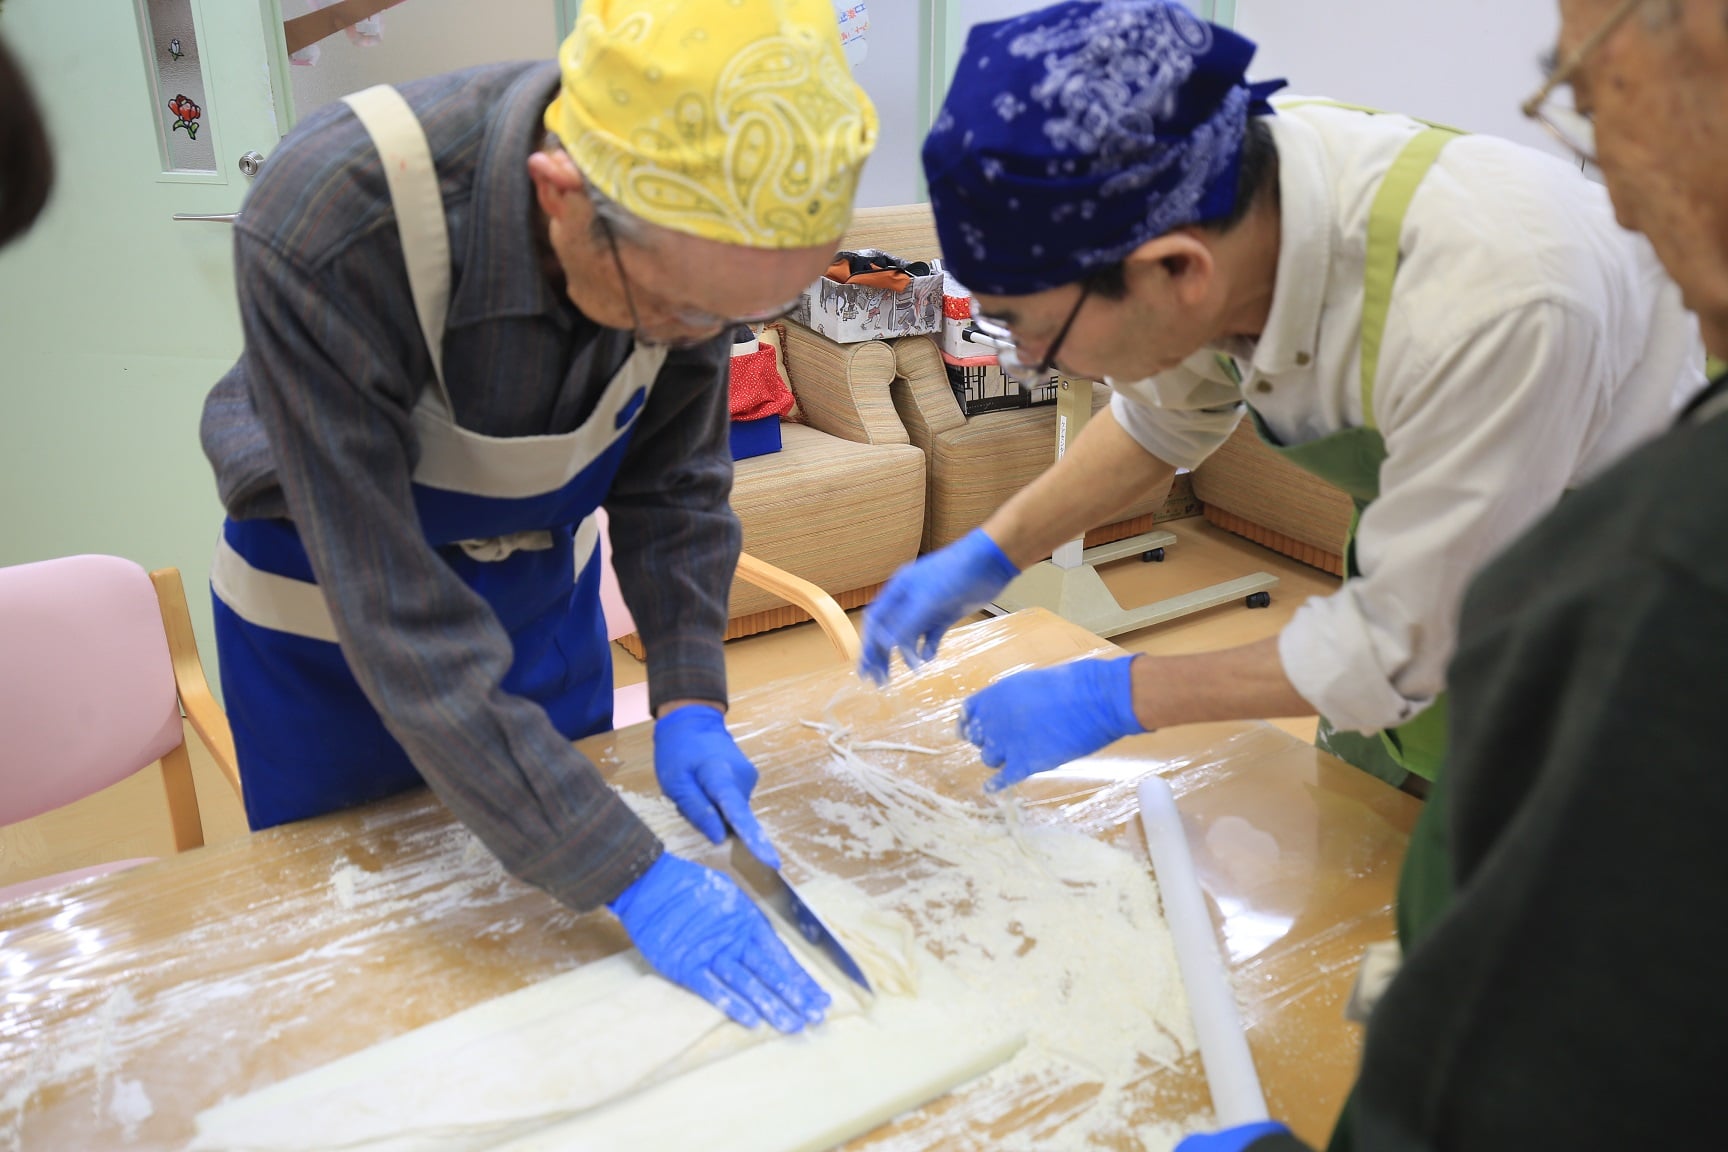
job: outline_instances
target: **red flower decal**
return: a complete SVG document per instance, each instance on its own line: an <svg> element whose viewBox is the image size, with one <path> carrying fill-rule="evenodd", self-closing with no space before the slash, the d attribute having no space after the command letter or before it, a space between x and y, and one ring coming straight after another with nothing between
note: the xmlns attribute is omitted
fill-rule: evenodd
<svg viewBox="0 0 1728 1152"><path fill-rule="evenodd" d="M170 131L184 128L188 133L189 138L196 140L198 122L203 112L198 105L182 94L178 94L168 104L168 108L177 118Z"/></svg>

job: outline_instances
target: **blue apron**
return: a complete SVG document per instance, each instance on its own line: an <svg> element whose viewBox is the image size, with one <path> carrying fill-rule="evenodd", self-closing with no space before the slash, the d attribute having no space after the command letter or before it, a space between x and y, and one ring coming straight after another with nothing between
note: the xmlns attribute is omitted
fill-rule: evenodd
<svg viewBox="0 0 1728 1152"><path fill-rule="evenodd" d="M442 372L441 343L450 290L448 232L429 147L418 120L394 88L380 86L345 98L369 132L385 165L416 308L437 377L411 415L421 454L412 478L413 502L429 546L493 609L512 640L515 657L501 689L540 703L558 732L571 739L610 729L613 691L610 652L599 594L601 558L595 512L608 492L666 350L638 346L607 385L588 421L568 434L507 438L483 436L456 426ZM391 736L350 671L297 529L290 520L229 520L225 522L211 571L216 633L224 695L235 740L249 824L257 830L377 799L424 783L399 742Z"/></svg>

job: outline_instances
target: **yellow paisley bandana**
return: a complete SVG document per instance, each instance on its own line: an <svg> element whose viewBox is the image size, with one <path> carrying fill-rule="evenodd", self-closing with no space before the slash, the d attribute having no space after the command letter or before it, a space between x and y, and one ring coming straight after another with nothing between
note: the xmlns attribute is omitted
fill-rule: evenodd
<svg viewBox="0 0 1728 1152"><path fill-rule="evenodd" d="M683 233L756 249L819 246L839 239L849 223L860 170L877 139L878 123L873 103L849 75L832 0L584 0L575 29L561 47L562 90L544 118L593 187L641 218Z"/></svg>

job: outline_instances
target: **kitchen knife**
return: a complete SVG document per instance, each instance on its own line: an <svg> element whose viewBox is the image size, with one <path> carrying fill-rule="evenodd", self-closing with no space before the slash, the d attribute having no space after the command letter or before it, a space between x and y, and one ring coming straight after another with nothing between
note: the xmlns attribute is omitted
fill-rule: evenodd
<svg viewBox="0 0 1728 1152"><path fill-rule="evenodd" d="M733 837L731 855L732 870L754 893L759 900L775 912L832 961L840 971L868 992L874 993L861 968L833 933L821 921L779 872L760 862L738 838Z"/></svg>

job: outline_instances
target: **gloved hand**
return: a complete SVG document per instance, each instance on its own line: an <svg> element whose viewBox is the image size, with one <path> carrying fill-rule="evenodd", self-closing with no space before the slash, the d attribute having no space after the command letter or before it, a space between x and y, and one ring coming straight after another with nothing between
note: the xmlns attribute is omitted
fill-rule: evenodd
<svg viewBox="0 0 1728 1152"><path fill-rule="evenodd" d="M1261 1140L1275 1136L1289 1136L1294 1141L1289 1129L1281 1124L1273 1122L1261 1122L1253 1124L1242 1125L1216 1133L1190 1135L1177 1145L1174 1152L1247 1152ZM1282 1140L1268 1148L1288 1146Z"/></svg>
<svg viewBox="0 0 1728 1152"><path fill-rule="evenodd" d="M727 876L667 852L609 905L645 958L660 974L705 998L742 1026L753 1027L765 1020L782 1033L798 1032L807 1024L820 1023L831 1000L821 987L798 965L760 911Z"/></svg>
<svg viewBox="0 0 1728 1152"><path fill-rule="evenodd" d="M1135 657L1081 660L1059 666L1014 674L970 697L961 708L960 734L980 748L984 764L1001 770L985 784L986 790L996 791L1094 751L1124 736L1145 731L1134 712L1131 673Z"/></svg>
<svg viewBox="0 0 1728 1152"><path fill-rule="evenodd" d="M942 549L921 558L897 573L866 612L859 673L879 686L887 682L891 655L897 647L910 669L934 657L943 634L962 617L988 604L1020 572L1000 547L980 528Z"/></svg>
<svg viewBox="0 0 1728 1152"><path fill-rule="evenodd" d="M654 728L655 771L662 790L690 823L716 844L724 840L728 825L756 858L777 871L781 860L749 807L749 799L759 773L733 740L719 710L703 704L684 705L659 717Z"/></svg>

